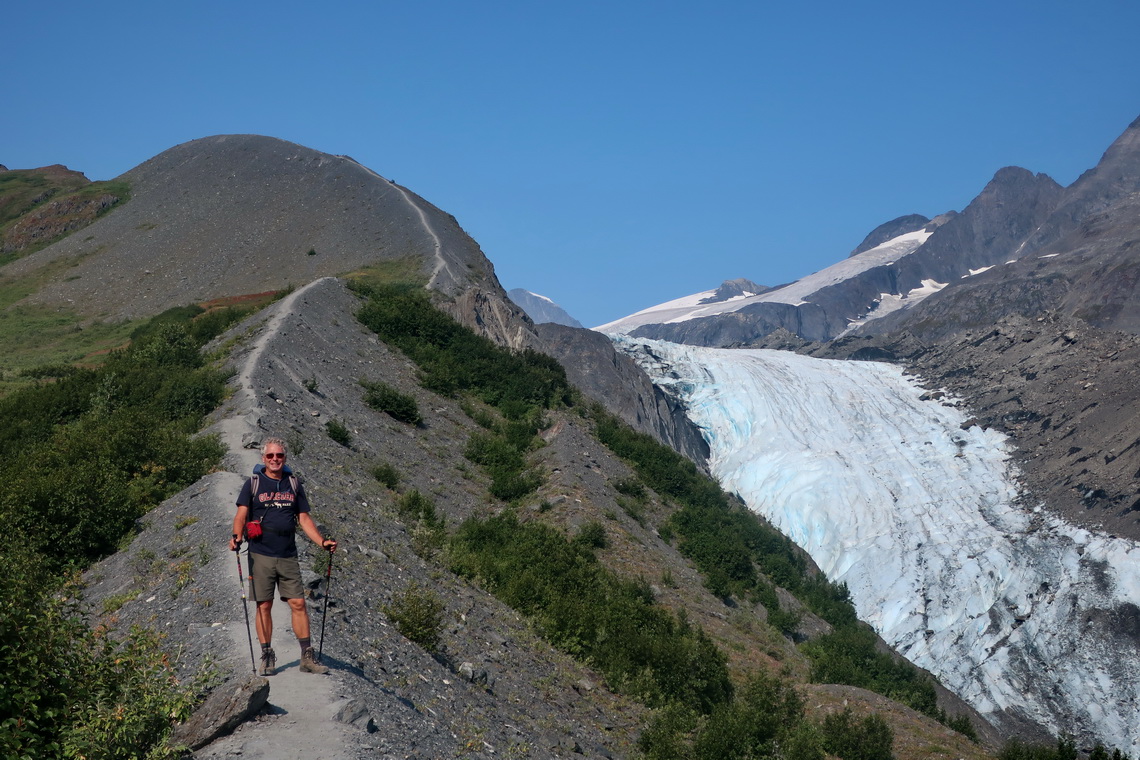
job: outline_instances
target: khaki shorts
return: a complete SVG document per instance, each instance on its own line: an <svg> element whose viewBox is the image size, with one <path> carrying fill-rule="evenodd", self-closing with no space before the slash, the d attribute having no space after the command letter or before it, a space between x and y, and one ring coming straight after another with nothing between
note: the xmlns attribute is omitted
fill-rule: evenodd
<svg viewBox="0 0 1140 760"><path fill-rule="evenodd" d="M271 557L250 552L248 556L251 564L250 592L256 602L272 601L275 585L284 600L305 597L298 557L283 558Z"/></svg>

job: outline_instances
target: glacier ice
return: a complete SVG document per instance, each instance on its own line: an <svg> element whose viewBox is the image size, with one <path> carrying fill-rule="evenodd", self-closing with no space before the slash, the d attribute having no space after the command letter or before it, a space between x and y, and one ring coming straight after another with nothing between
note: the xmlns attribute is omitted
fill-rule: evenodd
<svg viewBox="0 0 1140 760"><path fill-rule="evenodd" d="M1134 542L1081 530L1037 509L1022 507L1006 440L997 432L964 425L967 417L950 403L925 400L924 391L898 367L879 363L822 360L779 351L702 348L612 335L616 345L637 360L656 383L682 398L711 447L710 469L726 490L735 493L806 550L832 580L847 582L860 616L914 663L936 674L942 683L1000 725L1005 714L1026 717L1058 733L1070 733L1088 743L1094 738L1136 755L1140 743L1140 548Z"/></svg>

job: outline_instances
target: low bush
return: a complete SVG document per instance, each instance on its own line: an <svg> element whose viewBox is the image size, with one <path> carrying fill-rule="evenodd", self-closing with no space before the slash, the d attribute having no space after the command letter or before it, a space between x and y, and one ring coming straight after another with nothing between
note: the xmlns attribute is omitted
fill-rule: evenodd
<svg viewBox="0 0 1140 760"><path fill-rule="evenodd" d="M1079 756L1074 742L1071 737L1063 736L1058 738L1055 745L1026 743L1014 737L1004 744L998 755L999 760L1076 760ZM1108 752L1103 746L1098 744L1092 751L1100 758L1107 758ZM1113 760L1119 760L1128 758L1117 749L1112 756Z"/></svg>
<svg viewBox="0 0 1140 760"><path fill-rule="evenodd" d="M334 418L326 422L326 431L330 439L344 447L350 447L352 442L352 437L351 433L348 429L341 421Z"/></svg>
<svg viewBox="0 0 1140 760"><path fill-rule="evenodd" d="M371 473L376 480L390 490L396 490L400 477L398 469L390 463L385 462L377 465L372 468Z"/></svg>
<svg viewBox="0 0 1140 760"><path fill-rule="evenodd" d="M433 654L439 651L442 630L444 606L437 595L417 583L413 582L402 592L394 596L392 602L383 606L382 610L396 626L401 635Z"/></svg>
<svg viewBox="0 0 1140 760"><path fill-rule="evenodd" d="M391 386L381 382L361 381L361 386L366 390L364 398L365 403L375 410L385 413L399 421L414 425L422 424L422 420L416 400L411 396L400 392Z"/></svg>
<svg viewBox="0 0 1140 760"><path fill-rule="evenodd" d="M830 633L803 644L802 649L811 659L811 676L814 681L824 683L839 683L861 687L889 697L931 717L944 718L937 706L936 694L932 680L908 663L879 651L876 646L877 638L869 626L860 623L836 628Z"/></svg>
<svg viewBox="0 0 1140 760"><path fill-rule="evenodd" d="M199 682L180 683L156 636L137 630L118 643L106 631L87 628L75 603L75 589L63 587L63 579L123 545L150 509L207 473L225 451L215 437L194 437L205 414L222 401L225 375L204 366L198 349L210 330L191 330L199 310L193 307L152 321L126 349L113 352L100 369L48 370L39 374L46 382L23 388L0 399L0 455L7 464L0 482L0 519L13 535L0 549L0 574L11 586L0 601L0 664L6 686L0 690L0 757L166 757L174 752L162 746L172 722L187 715L203 685ZM108 613L131 598L129 594L107 600ZM150 573L157 560L152 553L139 559ZM60 473L68 473L68 483L83 483L81 489L61 484Z"/></svg>
<svg viewBox="0 0 1140 760"><path fill-rule="evenodd" d="M590 549L602 549L608 547L608 540L605 528L603 525L595 521L591 521L582 525L578 533L573 540Z"/></svg>
<svg viewBox="0 0 1140 760"><path fill-rule="evenodd" d="M892 760L893 734L886 722L878 715L869 715L861 720L856 720L848 707L841 712L826 715L821 726L824 749L829 753L845 760Z"/></svg>

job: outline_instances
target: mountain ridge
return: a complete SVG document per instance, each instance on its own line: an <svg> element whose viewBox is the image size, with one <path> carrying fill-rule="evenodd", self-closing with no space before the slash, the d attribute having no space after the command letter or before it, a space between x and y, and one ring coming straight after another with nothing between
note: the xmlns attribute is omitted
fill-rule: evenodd
<svg viewBox="0 0 1140 760"><path fill-rule="evenodd" d="M9 264L0 273L26 275L62 261L78 259L73 280L58 278L28 298L28 303L54 307L81 301L91 317L153 313L163 305L192 294L216 296L213 289L231 283L224 275L256 257L242 252L256 250L267 256L280 244L270 222L290 208L304 208L304 214L312 215L315 209L351 200L354 215L335 218L348 219L347 230L321 230L321 219L291 220L290 233L294 238L285 261L300 261L297 271L309 278L331 259L330 274L340 274L381 261L389 265L405 261L410 279L431 285L437 304L460 321L500 344L518 348L539 348L561 359L575 385L639 429L683 452L701 466L707 456L707 446L680 406L655 388L598 333L555 326L536 326L507 299L487 258L449 215L347 158L324 155L269 138L226 136L184 144L185 152L159 154L162 160L143 171L144 164L123 176L139 184L131 201L90 226L86 231ZM322 306L338 304L337 310L321 312L321 327L306 322L306 311L288 314L288 328L280 334L276 349L257 362L257 379L242 377L238 382L254 384L256 404L229 406L219 424L245 424L244 446L255 445L259 435L285 428L313 446L301 461L321 474L326 483L314 491L327 500L336 525L370 538L345 554L364 566L372 559L397 566L397 570L427 582L434 580L428 565L418 563L409 547L413 528L398 526L396 520L383 529L361 525L357 513L365 503L383 503L390 519L395 497L360 475L369 466L368 457L389 457L400 462L403 470L416 471L415 486L436 495L447 515L456 520L490 507L479 502L472 484L481 478L467 469L457 442L462 435L470 435L476 426L453 403L419 389L410 363L371 336L362 336L352 320L352 299L330 280L310 292L321 295L305 302L315 316ZM732 613L703 587L700 577L670 551L675 551L653 526L670 508L665 499L652 500L648 525L636 519L636 504L630 513L611 485L629 481L630 469L592 442L571 414L553 416L554 422L538 455L554 479L545 500L521 505L526 514L535 517L548 513L568 535L576 535L591 516L617 532L623 552L664 552L668 560L654 559L654 573L663 578L663 567L686 578L682 589L674 596L663 579L657 594L677 605L695 605L701 620L732 641L741 642L733 626L758 627L748 615L767 618L761 606L752 604ZM1025 229L1043 213L1054 193L1050 178L1011 168L995 174L992 197L967 219L943 215L924 243L935 238L948 227L985 238L984 231L997 230L1011 218L987 214L1007 197L1019 197L1019 216L1012 220L1014 232ZM392 632L373 628L374 636L354 641L359 651L367 651L378 642L416 663L415 668L432 673L432 685L421 691L412 669L393 665L370 670L372 680L393 679L388 692L370 695L372 716L386 709L402 710L398 695L407 694L414 705L441 699L441 683L455 678L455 671L437 669L410 645L395 638ZM394 379L404 391L417 397L424 408L433 410L424 429L411 430L383 419L380 423L361 406L356 381L360 376L370 377L383 366L382 377ZM166 279L204 275L179 295L156 292L153 286L114 282L98 294L92 287L92 276L102 255L117 255L119 264L102 265L119 273L146 262L148 253L156 260L159 254L172 259L150 270ZM600 730L591 722L582 729L583 737L548 736L534 728L527 728L528 741L539 742L553 756L571 756L584 748L601 756L615 751L607 736L621 734L616 745L628 750L632 735L628 721L615 729L613 720L602 717ZM182 238L164 227L158 212L169 204L178 207L178 191L191 192L188 186L169 188L170 177L193 176L181 174L188 166L204 175L193 183L197 191L213 189L227 200L183 204L182 211L191 216L168 226L182 231L216 224L219 230L185 248ZM282 159L273 165L290 167L290 161L302 162L315 173L298 173L296 184L283 197L301 205L291 207L280 198L266 198L242 183L259 176L267 153ZM820 305L771 302L765 305L774 332L789 324L811 329L837 330L847 324L826 313ZM448 591L453 604L466 615L449 634L457 643L474 625L468 622L477 608L496 604L483 596L477 601L466 591L457 587ZM803 666L782 636L758 645L754 639L744 639L758 649L736 657L784 661L802 670ZM362 441L357 451L341 452L325 439L321 426L327 420L345 418L352 433ZM484 732L493 731L497 745L511 747L516 738L500 727L521 718L502 706L488 709L490 717L480 723ZM871 336L855 335L834 342L827 348L798 346L804 350L832 350L839 343L882 352L882 357L902 357L901 347ZM578 700L570 690L595 707L589 695L598 688L580 684L561 690L555 704L561 720L573 722ZM746 344L761 340L747 333L759 313L740 309L718 318L738 331L734 342ZM241 288L283 289L291 283L266 264L245 281ZM457 713L438 720L431 729L441 751L457 751L457 746L444 736L462 720ZM375 607L365 604L351 607L333 630L347 636L349 619L361 626L373 616ZM330 236L320 240L335 241L340 234L350 241L350 252L333 256L309 242L315 232ZM763 287L749 281L737 281L735 286L726 288L711 304L722 304ZM217 157L234 154L243 159L236 166L246 167L229 178L212 170ZM133 291L148 293L146 305L127 304L115 313L114 299ZM503 654L492 647L473 653L474 665L503 661ZM349 670L377 665L345 651L338 655ZM137 600L124 607L123 617L149 615L148 601ZM260 316L233 332L229 339L239 341L239 357L244 350L239 335L260 329ZM535 704L543 698L532 683L518 686L525 704ZM245 455L232 450L227 466L240 476L246 468ZM405 729L414 721L431 721L422 713L399 712ZM1108 240L1116 218L1109 213L1097 240ZM387 575L382 587L390 591L407 576ZM217 240L228 246L221 265L215 266ZM995 250L1006 250L1015 233L993 241ZM1000 273L981 272L976 276L979 287L988 283ZM1046 272L1056 258L1031 260L1032 265ZM971 335L972 348L989 350L989 341ZM922 303L931 309L947 298L940 292ZM200 260L208 263L205 273L189 272L188 267ZM623 553L618 565L632 570L639 566ZM164 507L169 511L192 503L186 494L175 504ZM848 689L843 695L861 705L869 702ZM1010 414L1007 407L986 409L986 413L1001 416ZM221 150L219 154L197 151L205 144ZM1125 451L1113 453L1122 464L1130 461ZM1116 312L1127 312L1127 292L1117 297L1125 303ZM1027 188L1031 197L1027 202L1014 190ZM371 596L382 592L358 586L357 591ZM926 347L909 332L906 336L918 344L917 354ZM511 641L522 641L523 634L513 630ZM96 595L96 600L116 593L109 589ZM935 731L927 718L921 731ZM421 462L437 461L420 473ZM233 219L254 219L258 222L234 223ZM966 366L963 373L976 373L976 367ZM498 611L494 618L509 617L510 613ZM872 288L875 272L863 286ZM774 290L766 289L758 297L770 296ZM346 176L352 192L344 193ZM573 668L562 660L558 668ZM306 190L309 179L317 186ZM1006 343L1020 340L1021 332ZM1090 221L1089 231L1100 229ZM1058 297L1058 292L1049 291L1049 298ZM879 252L888 259L894 252ZM308 198L312 205L299 204ZM483 647L469 642L463 646Z"/></svg>

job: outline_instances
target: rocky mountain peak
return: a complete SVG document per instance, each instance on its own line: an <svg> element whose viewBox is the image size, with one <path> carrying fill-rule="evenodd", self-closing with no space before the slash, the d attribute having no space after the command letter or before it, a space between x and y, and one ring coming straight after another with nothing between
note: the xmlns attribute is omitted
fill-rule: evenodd
<svg viewBox="0 0 1140 760"><path fill-rule="evenodd" d="M849 258L876 247L901 235L923 229L933 221L919 214L908 214L882 224L871 231L863 240L848 256Z"/></svg>
<svg viewBox="0 0 1140 760"><path fill-rule="evenodd" d="M772 290L772 288L758 284L746 278L738 278L724 281L711 296L703 299L699 303L715 303L724 301L734 298L756 295Z"/></svg>
<svg viewBox="0 0 1140 760"><path fill-rule="evenodd" d="M403 187L348 158L319 152L284 140L256 135L217 135L180 144L152 158L117 179L129 185L131 200L90 226L83 236L72 236L6 267L6 274L18 277L57 260L78 261L66 281L55 281L31 297L31 302L77 309L89 316L128 318L152 314L189 302L274 290L375 265L398 266L453 299L474 288L505 298L490 262L454 218Z"/></svg>

